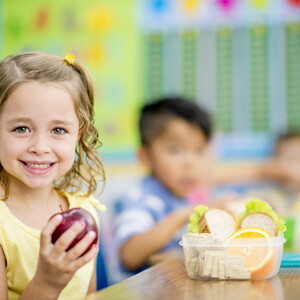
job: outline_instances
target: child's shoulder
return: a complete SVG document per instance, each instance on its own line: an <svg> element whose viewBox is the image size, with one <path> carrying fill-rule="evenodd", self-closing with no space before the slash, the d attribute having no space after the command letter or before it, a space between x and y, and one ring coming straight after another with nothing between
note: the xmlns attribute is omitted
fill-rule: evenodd
<svg viewBox="0 0 300 300"><path fill-rule="evenodd" d="M117 202L118 200L133 201L138 201L138 202L142 201L146 198L145 197L157 195L162 195L161 191L164 190L164 189L161 183L159 182L154 178L150 176L146 176L137 179L126 186L127 187L116 196Z"/></svg>
<svg viewBox="0 0 300 300"><path fill-rule="evenodd" d="M106 209L105 205L101 204L93 195L86 196L85 194L81 193L72 193L64 191L57 191L66 198L69 204L69 208L80 207L90 210L91 208L95 208L100 211L105 211Z"/></svg>
<svg viewBox="0 0 300 300"><path fill-rule="evenodd" d="M114 210L119 213L119 212L130 209L142 209L158 211L163 211L167 206L169 207L172 202L174 198L159 181L153 177L149 176L148 177L144 177L131 186L124 192L117 196L114 202Z"/></svg>
<svg viewBox="0 0 300 300"><path fill-rule="evenodd" d="M6 219L10 216L9 210L5 203L5 200L0 200L0 222L4 221Z"/></svg>

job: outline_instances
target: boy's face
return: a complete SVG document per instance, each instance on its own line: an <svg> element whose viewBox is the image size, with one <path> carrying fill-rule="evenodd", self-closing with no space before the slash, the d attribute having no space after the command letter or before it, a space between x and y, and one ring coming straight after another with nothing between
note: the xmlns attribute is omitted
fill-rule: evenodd
<svg viewBox="0 0 300 300"><path fill-rule="evenodd" d="M210 160L208 143L203 133L195 126L193 126L184 120L179 118L174 118L169 123L161 134L151 142L149 146L141 149L140 153L140 157L142 161L150 170L153 175L173 194L178 197L184 197L197 188L205 176L209 166Z"/></svg>
<svg viewBox="0 0 300 300"><path fill-rule="evenodd" d="M280 143L277 150L277 157L282 163L286 163L290 165L290 166L294 164L300 165L300 137L294 137Z"/></svg>
<svg viewBox="0 0 300 300"><path fill-rule="evenodd" d="M289 185L292 186L297 186L299 190L300 180L300 137L294 137L282 142L278 145L278 147L276 153L276 157L281 168L284 172L284 173L288 175L289 181Z"/></svg>

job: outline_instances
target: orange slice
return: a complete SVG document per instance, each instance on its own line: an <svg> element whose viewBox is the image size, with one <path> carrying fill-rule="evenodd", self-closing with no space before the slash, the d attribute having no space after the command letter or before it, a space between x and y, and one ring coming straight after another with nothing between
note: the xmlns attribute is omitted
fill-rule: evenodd
<svg viewBox="0 0 300 300"><path fill-rule="evenodd" d="M247 228L240 229L235 232L230 236L229 235L228 240L230 239L239 238L270 238L272 237L270 233L267 231L261 228L255 227L245 227Z"/></svg>
<svg viewBox="0 0 300 300"><path fill-rule="evenodd" d="M228 238L226 242L227 247L229 255L237 255L244 256L245 260L244 267L250 270L251 274L251 278L256 279L262 278L270 274L274 268L276 261L274 247L270 246L270 240L271 236L266 230L259 228L253 227L249 227L238 230L230 236Z"/></svg>

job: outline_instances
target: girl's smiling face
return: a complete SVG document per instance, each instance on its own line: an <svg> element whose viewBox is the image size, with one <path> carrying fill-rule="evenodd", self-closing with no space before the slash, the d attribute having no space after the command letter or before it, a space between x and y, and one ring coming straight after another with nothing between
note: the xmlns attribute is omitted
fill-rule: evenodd
<svg viewBox="0 0 300 300"><path fill-rule="evenodd" d="M75 110L74 103L69 93L64 89L56 85L48 83L43 83L32 81L20 85L12 92L3 105L0 114L0 161L7 175L11 189L20 185L34 189L48 187L52 186L54 180L68 172L71 168L73 164L75 156L75 149L79 134L79 122Z"/></svg>

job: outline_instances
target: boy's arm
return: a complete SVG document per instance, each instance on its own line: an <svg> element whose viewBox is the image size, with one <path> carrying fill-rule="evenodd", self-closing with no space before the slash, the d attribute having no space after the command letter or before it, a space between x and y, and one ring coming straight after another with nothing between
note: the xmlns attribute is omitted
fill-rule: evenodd
<svg viewBox="0 0 300 300"><path fill-rule="evenodd" d="M123 244L120 250L121 261L128 270L134 270L140 267L146 263L150 256L158 251L164 247L173 237L177 230L181 228L188 221L189 217L193 212L193 207L189 206L186 206L171 213L165 218L156 224L148 231L144 233L140 233L132 237Z"/></svg>
<svg viewBox="0 0 300 300"><path fill-rule="evenodd" d="M215 166L212 172L211 176L208 180L210 184L214 185L223 184L229 184L243 182L249 182L263 180L273 180L278 178L281 174L281 170L275 165L273 161L247 161L243 162L237 162L221 163Z"/></svg>
<svg viewBox="0 0 300 300"><path fill-rule="evenodd" d="M211 185L239 183L240 182L247 182L263 180L273 180L281 182L290 181L296 182L300 183L300 174L298 166L287 165L283 165L278 159L274 158L269 159L264 161L253 161L220 163L215 165L210 176L207 176L207 183Z"/></svg>
<svg viewBox="0 0 300 300"><path fill-rule="evenodd" d="M5 261L5 257L1 245L0 248L0 288L0 299L6 300L8 299L8 295L7 290L8 292L7 285L6 272Z"/></svg>
<svg viewBox="0 0 300 300"><path fill-rule="evenodd" d="M291 181L299 185L300 181L300 171L299 164L297 163L292 163L288 161L283 161L279 159L274 157L274 158L269 160L265 165L264 172L265 173L267 177L271 177L271 178L280 182L287 182Z"/></svg>

